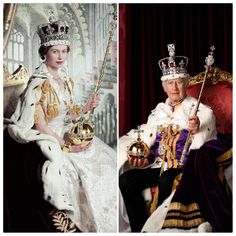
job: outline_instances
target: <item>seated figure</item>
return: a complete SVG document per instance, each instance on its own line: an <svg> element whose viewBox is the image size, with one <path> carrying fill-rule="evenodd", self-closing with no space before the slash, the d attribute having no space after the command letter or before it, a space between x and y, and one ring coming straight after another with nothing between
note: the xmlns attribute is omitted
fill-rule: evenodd
<svg viewBox="0 0 236 236"><path fill-rule="evenodd" d="M41 40L39 51L40 56L43 61L30 78L26 88L20 97L15 111L10 118L5 132L4 149L4 226L6 232L25 232L52 231L50 224L54 223L57 229L62 232L72 232L76 231L89 232L116 232L117 225L116 212L116 154L114 150L98 138L94 136L81 139L70 136L72 127L75 127L74 134L78 134L80 126L74 126L77 121L82 123L90 111L98 105L99 99L95 93L91 96L84 107L76 105L73 90L74 84L69 74L66 62L70 49L69 26L64 22L55 20L51 15L50 22L39 26L37 32ZM51 217L50 223L45 223Z"/></svg>
<svg viewBox="0 0 236 236"><path fill-rule="evenodd" d="M191 150L185 165L180 183L176 189L168 199L153 213L144 226L142 232L179 232L183 231L200 232L232 232L232 77L230 73L223 71L213 66L208 73L202 99L205 103L211 106L216 115L217 139L211 140L202 145L199 150ZM203 81L203 72L191 78L188 93L195 97L199 95L200 86Z"/></svg>
<svg viewBox="0 0 236 236"><path fill-rule="evenodd" d="M137 137L133 129L126 135L120 138L119 147L121 174L119 178L119 184L129 222L132 232L140 232L148 218L149 214L143 196L143 190L149 187L158 186L158 191L155 197L155 203L156 207L162 204L165 199L171 194L173 184L177 176L177 179L182 172L182 166L186 161L188 157L188 151L198 149L205 143L210 140L216 139L216 134L215 117L211 108L201 103L199 105L195 98L188 96L186 92L190 77L186 70L188 59L183 56L175 56L175 48L173 44L168 45L169 57L163 59L158 62L163 74L161 78L164 91L167 93L168 97L165 103L160 103L151 113L146 124L141 125L141 130L145 131L141 135L142 139L150 148L150 152L147 158L147 163L156 163L150 167L146 166L138 159L134 156L127 155L127 148ZM128 158L129 165L135 167L128 170L124 169L124 164ZM187 139L189 141L186 146Z"/></svg>

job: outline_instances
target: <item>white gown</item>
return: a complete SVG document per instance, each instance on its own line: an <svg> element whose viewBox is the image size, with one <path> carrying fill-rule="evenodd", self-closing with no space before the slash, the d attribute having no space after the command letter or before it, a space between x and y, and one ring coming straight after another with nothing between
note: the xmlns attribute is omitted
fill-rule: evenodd
<svg viewBox="0 0 236 236"><path fill-rule="evenodd" d="M58 83L49 75L44 64L35 72L35 77L30 84L24 96L25 100L20 101L15 112L11 118L14 124L8 126L9 133L16 141L24 143L35 140L48 160L44 164L42 171L42 178L44 186L44 198L58 209L65 211L71 219L82 232L117 232L117 177L116 154L114 150L98 138L94 137L92 145L85 151L77 153L67 153L62 151L56 139L50 135L41 134L36 130L32 129L34 121L34 106L31 105L40 99L41 93L35 88L42 83L46 75L54 89L58 97L59 103L59 115L55 118L48 122L48 126L61 137L70 129L71 125L65 125L64 119L66 115L67 109L65 102L68 98L68 91L64 91L60 88Z"/></svg>

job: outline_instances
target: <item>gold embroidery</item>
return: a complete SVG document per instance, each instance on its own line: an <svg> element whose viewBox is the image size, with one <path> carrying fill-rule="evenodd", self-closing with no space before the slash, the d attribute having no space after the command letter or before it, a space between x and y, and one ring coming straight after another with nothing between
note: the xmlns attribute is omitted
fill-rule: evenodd
<svg viewBox="0 0 236 236"><path fill-rule="evenodd" d="M58 107L58 103L56 94L48 79L46 79L42 85L41 87L42 93L41 100L40 98L40 103L42 107L43 111L45 115L45 120L48 121L53 118L54 118L59 115Z"/></svg>
<svg viewBox="0 0 236 236"><path fill-rule="evenodd" d="M76 114L79 115L77 116L82 115L83 111L81 107L77 105L71 105L70 107L69 105L68 113L72 115L72 114Z"/></svg>
<svg viewBox="0 0 236 236"><path fill-rule="evenodd" d="M180 217L184 219L185 217L187 221L189 217L190 218L195 217L196 219L196 216L201 216L202 218L201 213L202 212L197 211L199 212L194 212L190 214L184 214L180 212L169 212L167 213L167 217Z"/></svg>
<svg viewBox="0 0 236 236"><path fill-rule="evenodd" d="M198 219L189 220L169 219L165 220L163 226L161 227L165 228L172 227L191 228L196 227L205 222L206 221L202 218L196 218Z"/></svg>
<svg viewBox="0 0 236 236"><path fill-rule="evenodd" d="M225 168L231 164L232 160L231 161L232 157L232 148L231 148L228 150L220 156L217 159L217 163L219 164L219 168L218 175L221 182L222 183L224 183L225 176L224 172Z"/></svg>
<svg viewBox="0 0 236 236"><path fill-rule="evenodd" d="M227 160L231 158L232 156L232 148L231 148L228 150L220 156L217 158L217 162L219 163Z"/></svg>
<svg viewBox="0 0 236 236"><path fill-rule="evenodd" d="M47 94L51 89L52 87L48 79L46 79L42 85L41 87L43 94Z"/></svg>
<svg viewBox="0 0 236 236"><path fill-rule="evenodd" d="M165 228L170 227L189 228L196 227L206 221L201 217L201 213L199 207L197 203L193 203L188 205L185 205L181 203L177 202L172 202L169 207L169 212L167 213L167 217L170 216L180 216L186 219L166 219L162 227ZM190 220L187 219L190 217L196 216L197 218ZM172 210L176 210L180 212L170 212ZM187 216L186 213L189 213Z"/></svg>
<svg viewBox="0 0 236 236"><path fill-rule="evenodd" d="M192 203L188 205L185 205L181 203L177 202L172 202L169 207L169 210L179 210L183 212L188 212L196 210L199 210L199 207L197 203Z"/></svg>
<svg viewBox="0 0 236 236"><path fill-rule="evenodd" d="M181 173L176 176L172 186L172 192L177 188L178 184L179 184L182 177L182 173Z"/></svg>
<svg viewBox="0 0 236 236"><path fill-rule="evenodd" d="M39 123L39 112L38 107L39 103L36 103L35 106L34 119L34 123L37 124Z"/></svg>
<svg viewBox="0 0 236 236"><path fill-rule="evenodd" d="M56 228L58 230L61 232L68 233L72 233L76 231L76 227L74 223L69 219L68 215L61 211L55 211L57 212L53 213L52 218L53 224Z"/></svg>
<svg viewBox="0 0 236 236"><path fill-rule="evenodd" d="M176 145L178 140L179 140L181 133L179 130L177 134L175 137L173 145L173 155L175 155L176 151ZM178 161L177 164L178 166ZM177 133L177 130L176 131Z"/></svg>

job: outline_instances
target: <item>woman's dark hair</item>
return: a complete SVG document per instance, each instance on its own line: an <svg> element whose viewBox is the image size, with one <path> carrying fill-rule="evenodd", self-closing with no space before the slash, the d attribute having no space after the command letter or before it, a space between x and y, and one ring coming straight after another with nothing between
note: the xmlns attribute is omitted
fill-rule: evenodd
<svg viewBox="0 0 236 236"><path fill-rule="evenodd" d="M44 60L45 59L45 55L52 46L47 46L41 45L38 51L41 59ZM70 50L70 46L68 44L67 46L67 52L71 51Z"/></svg>

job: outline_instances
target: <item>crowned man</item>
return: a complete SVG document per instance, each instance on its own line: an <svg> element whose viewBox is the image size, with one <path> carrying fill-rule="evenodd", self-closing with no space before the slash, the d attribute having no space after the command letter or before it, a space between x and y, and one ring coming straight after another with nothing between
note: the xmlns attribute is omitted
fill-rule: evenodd
<svg viewBox="0 0 236 236"><path fill-rule="evenodd" d="M124 136L120 138L119 145L119 160L122 173L119 178L119 184L124 204L120 204L121 208L124 207L127 213L130 226L132 232L140 232L150 213L147 208L144 198L143 190L154 186L158 186L155 202L155 207L158 206L170 195L175 178L183 171L180 167L187 159L189 150L198 149L207 141L216 138L215 116L210 108L200 103L196 116L194 112L197 104L197 99L186 95L186 90L188 86L188 81L190 76L187 71L188 58L184 56L175 56L175 44L168 44L169 57L160 60L159 65L163 74L161 78L163 88L168 97L164 103L159 103L149 116L146 124L142 124L140 128L143 132L141 136L142 141L149 146L150 150L146 162L142 161L134 155L128 155L127 148L133 142L137 139L137 133L133 129ZM132 168L124 168L126 160ZM187 150L185 150L188 133L190 138L187 144ZM123 217L127 219L124 212Z"/></svg>

